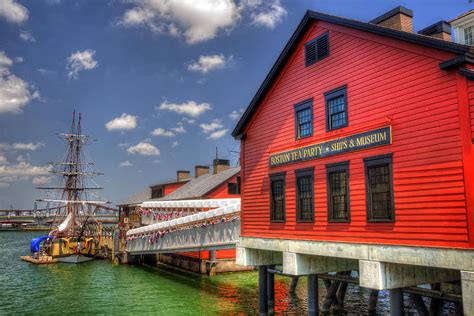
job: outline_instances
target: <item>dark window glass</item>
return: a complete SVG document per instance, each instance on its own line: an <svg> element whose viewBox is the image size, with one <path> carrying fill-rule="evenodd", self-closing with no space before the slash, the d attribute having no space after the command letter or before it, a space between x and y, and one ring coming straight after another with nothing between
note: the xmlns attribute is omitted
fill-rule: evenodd
<svg viewBox="0 0 474 316"><path fill-rule="evenodd" d="M159 187L157 188L153 188L152 191L152 198L160 198L164 196L164 192L163 187Z"/></svg>
<svg viewBox="0 0 474 316"><path fill-rule="evenodd" d="M228 183L228 194L240 194L240 177L237 177L236 182L237 183Z"/></svg>
<svg viewBox="0 0 474 316"><path fill-rule="evenodd" d="M302 138L307 137L312 135L312 100L309 100L295 105L295 122L296 138Z"/></svg>
<svg viewBox="0 0 474 316"><path fill-rule="evenodd" d="M348 163L341 163L339 164L327 166L328 199L329 221L350 221L349 200L349 176Z"/></svg>
<svg viewBox="0 0 474 316"><path fill-rule="evenodd" d="M346 88L342 87L335 90L329 92L325 94L326 103L327 121L327 131L332 130L347 126L348 122L347 118L347 103Z"/></svg>
<svg viewBox="0 0 474 316"><path fill-rule="evenodd" d="M392 180L392 161L391 156L384 156L382 157L378 157L365 159L366 171L366 175L368 219L374 221L394 220L394 206Z"/></svg>
<svg viewBox="0 0 474 316"><path fill-rule="evenodd" d="M297 171L296 174L297 198L297 217L298 221L314 221L313 196L313 170L311 169L309 170L305 170Z"/></svg>
<svg viewBox="0 0 474 316"><path fill-rule="evenodd" d="M285 178L284 174L279 174L277 175L272 175L270 178L271 207L271 221L285 221Z"/></svg>

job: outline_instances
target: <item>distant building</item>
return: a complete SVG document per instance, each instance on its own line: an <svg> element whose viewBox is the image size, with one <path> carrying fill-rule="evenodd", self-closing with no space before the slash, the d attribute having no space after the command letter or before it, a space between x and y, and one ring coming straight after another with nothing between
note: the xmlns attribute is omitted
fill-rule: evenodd
<svg viewBox="0 0 474 316"><path fill-rule="evenodd" d="M153 198L141 204L143 208L148 209L152 207L154 201L172 201L198 199L209 199L240 198L240 167L230 167L230 161L223 159L215 159L213 162L213 168L211 173L208 166L195 166L195 174L192 179L175 191L160 198ZM206 273L206 262L212 259L218 262L218 271L223 272L233 271L236 269L242 270L234 264L235 258L235 248L226 250L187 252L172 254L160 254L156 257L158 261L201 273ZM141 225L150 225L162 221L172 219L170 218L157 218L146 212L142 216ZM189 210L183 209L180 216L184 216L195 212L195 210Z"/></svg>
<svg viewBox="0 0 474 316"><path fill-rule="evenodd" d="M474 45L474 10L471 10L463 14L450 21L451 26L452 30L452 37L454 42L467 45Z"/></svg>

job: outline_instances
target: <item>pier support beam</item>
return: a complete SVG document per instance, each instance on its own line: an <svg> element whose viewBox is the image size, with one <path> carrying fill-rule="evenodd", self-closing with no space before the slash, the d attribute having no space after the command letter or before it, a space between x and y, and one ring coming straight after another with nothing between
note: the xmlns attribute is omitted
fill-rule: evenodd
<svg viewBox="0 0 474 316"><path fill-rule="evenodd" d="M212 263L213 262L217 260L216 251L217 250L210 250L209 253L209 259Z"/></svg>
<svg viewBox="0 0 474 316"><path fill-rule="evenodd" d="M465 315L474 315L474 271L461 271L461 279L462 293L463 307L463 311Z"/></svg>
<svg viewBox="0 0 474 316"><path fill-rule="evenodd" d="M395 289L425 284L456 281L460 279L460 275L459 271L440 268L435 268L424 266L417 266L391 263L365 260L359 260L360 286L368 288L382 290L391 289Z"/></svg>
<svg viewBox="0 0 474 316"><path fill-rule="evenodd" d="M236 247L236 264L244 266L254 266L267 265L282 264L282 252L277 252L266 250L247 248Z"/></svg>
<svg viewBox="0 0 474 316"><path fill-rule="evenodd" d="M266 265L262 265L258 267L259 279L259 314L260 316L264 316L268 315L268 295L267 280L268 274Z"/></svg>
<svg viewBox="0 0 474 316"><path fill-rule="evenodd" d="M376 315L376 310L378 299L379 294L379 290L373 290L373 288L370 292L368 304L368 311L369 315Z"/></svg>
<svg viewBox="0 0 474 316"><path fill-rule="evenodd" d="M307 285L308 299L308 316L315 316L319 315L319 305L318 278L316 274L310 274L308 277Z"/></svg>
<svg viewBox="0 0 474 316"><path fill-rule="evenodd" d="M403 294L403 290L402 288L399 288L395 289L391 289L389 294L390 300L390 315L395 316L403 316L404 314L404 305Z"/></svg>
<svg viewBox="0 0 474 316"><path fill-rule="evenodd" d="M359 270L358 260L329 257L307 255L289 252L283 252L283 273L291 275L306 275L333 272L337 272L355 270Z"/></svg>

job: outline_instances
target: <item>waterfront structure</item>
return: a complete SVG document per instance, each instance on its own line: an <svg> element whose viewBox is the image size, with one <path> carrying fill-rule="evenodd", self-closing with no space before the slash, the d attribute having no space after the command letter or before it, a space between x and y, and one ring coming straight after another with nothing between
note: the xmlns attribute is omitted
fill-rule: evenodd
<svg viewBox="0 0 474 316"><path fill-rule="evenodd" d="M311 11L306 13L231 134L241 142L242 191L240 244L237 250L237 264L259 266L260 286L260 314L268 311L268 294L272 297L272 274L266 271L273 265L282 265L282 274L294 276L308 275L308 311L312 316L318 312L317 273L359 271L360 286L377 290L390 290L392 315L403 315L403 287L461 280L464 314L474 314L474 83L474 61L470 46L443 40L443 27L422 35L412 31L413 11L398 7L367 23Z"/></svg>
<svg viewBox="0 0 474 316"><path fill-rule="evenodd" d="M195 200L215 200L233 198L240 198L240 167L230 167L230 161L225 159L214 159L213 164L213 168L211 172L209 167L200 165L195 167L195 176L183 186L171 193L163 197L151 199L140 204L141 208L146 211L141 213L141 221L142 225L149 225L211 210L207 207L196 207L184 206L178 207L175 204L164 207L162 202L168 201L173 202ZM242 270L242 268L235 266L235 247L229 249L196 251L169 253L161 253L156 256L158 261L177 266L186 269L201 273L211 273L209 262L215 263L211 271L224 272Z"/></svg>

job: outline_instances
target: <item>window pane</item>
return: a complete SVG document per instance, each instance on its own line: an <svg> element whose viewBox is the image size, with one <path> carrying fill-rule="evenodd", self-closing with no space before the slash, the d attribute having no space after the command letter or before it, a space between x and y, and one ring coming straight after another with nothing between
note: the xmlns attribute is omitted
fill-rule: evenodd
<svg viewBox="0 0 474 316"><path fill-rule="evenodd" d="M307 108L297 112L297 117L299 137L303 137L308 136L312 134L312 124L311 109Z"/></svg>
<svg viewBox="0 0 474 316"><path fill-rule="evenodd" d="M298 199L297 204L298 218L301 220L313 220L313 183L311 174L306 176L298 176L297 181Z"/></svg>
<svg viewBox="0 0 474 316"><path fill-rule="evenodd" d="M372 211L372 217L375 219L390 219L392 210L390 183L390 173L388 163L383 165L375 166L368 168L368 174L370 189L370 199Z"/></svg>
<svg viewBox="0 0 474 316"><path fill-rule="evenodd" d="M472 45L474 43L473 28L472 26L464 29L464 32L465 44L470 45Z"/></svg>
<svg viewBox="0 0 474 316"><path fill-rule="evenodd" d="M341 127L345 125L347 121L346 116L346 112L345 97L346 96L342 95L341 96L331 99L328 100L328 110L330 129L335 129Z"/></svg>
<svg viewBox="0 0 474 316"><path fill-rule="evenodd" d="M277 180L271 180L271 193L272 197L271 206L272 210L271 211L271 220L284 220L285 201L284 182L282 178Z"/></svg>
<svg viewBox="0 0 474 316"><path fill-rule="evenodd" d="M349 218L348 214L347 191L347 175L345 170L341 171L329 173L330 193L330 205L332 208L331 212L332 219L340 220L344 220Z"/></svg>

